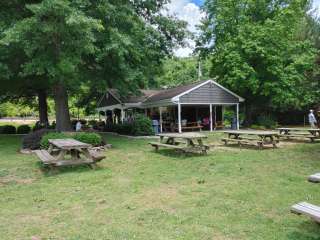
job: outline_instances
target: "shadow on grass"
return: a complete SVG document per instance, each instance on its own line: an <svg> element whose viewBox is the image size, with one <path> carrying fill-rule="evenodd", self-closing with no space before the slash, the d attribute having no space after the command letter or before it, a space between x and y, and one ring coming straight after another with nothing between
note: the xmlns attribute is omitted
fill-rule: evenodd
<svg viewBox="0 0 320 240"><path fill-rule="evenodd" d="M304 232L294 231L289 233L288 235L288 239L297 240L319 240L320 230L320 224L310 219L311 220L307 220L297 226L297 229L302 229L306 230Z"/></svg>
<svg viewBox="0 0 320 240"><path fill-rule="evenodd" d="M265 150L272 150L279 149L279 147L274 148L273 146L263 146L261 149L259 146L255 145L241 145L241 146L237 144L229 144L225 145L225 144L223 145L216 145L217 147L224 148L229 148L241 150L243 149L250 150L256 150L260 151Z"/></svg>
<svg viewBox="0 0 320 240"><path fill-rule="evenodd" d="M209 155L207 154L188 152L184 152L180 150L166 149L159 149L158 151L154 151L153 149L153 153L158 154L160 154L167 157L178 159L190 158L199 157L203 157Z"/></svg>
<svg viewBox="0 0 320 240"><path fill-rule="evenodd" d="M98 165L97 165L93 168L88 165L67 166L64 166L51 168L48 166L44 166L42 163L38 162L37 165L42 172L44 177L50 177L56 175L71 173L77 172L78 173L90 171L100 171L104 169Z"/></svg>

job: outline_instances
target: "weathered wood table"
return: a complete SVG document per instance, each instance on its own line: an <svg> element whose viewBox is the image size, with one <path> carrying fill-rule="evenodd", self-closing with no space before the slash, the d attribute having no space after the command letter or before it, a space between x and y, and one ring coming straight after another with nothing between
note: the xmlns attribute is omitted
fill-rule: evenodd
<svg viewBox="0 0 320 240"><path fill-rule="evenodd" d="M150 144L154 147L155 147L156 152L159 148L160 147L164 147L179 150L183 152L200 153L206 154L209 149L209 146L204 144L203 140L207 138L207 136L203 134L191 132L189 133L167 133L157 134L160 138L160 142L150 142Z"/></svg>
<svg viewBox="0 0 320 240"><path fill-rule="evenodd" d="M228 131L223 132L229 136L227 138L223 138L222 141L226 144L228 144L228 142L232 142L236 143L240 146L244 144L253 145L257 145L261 150L264 146L268 145L272 145L275 148L279 142L279 137L277 132L273 131L265 131L245 130L232 130Z"/></svg>
<svg viewBox="0 0 320 240"><path fill-rule="evenodd" d="M95 167L97 162L103 159L105 157L102 155L100 155L90 149L92 145L78 141L74 139L49 139L49 147L48 151L44 150L39 150L35 152L45 165L52 166L61 166L80 165L85 164L91 167Z"/></svg>
<svg viewBox="0 0 320 240"><path fill-rule="evenodd" d="M309 140L314 143L315 139L320 139L320 129L316 128L315 129L311 128L277 128L277 129L279 132L279 136L287 139L294 138L300 138L311 139Z"/></svg>

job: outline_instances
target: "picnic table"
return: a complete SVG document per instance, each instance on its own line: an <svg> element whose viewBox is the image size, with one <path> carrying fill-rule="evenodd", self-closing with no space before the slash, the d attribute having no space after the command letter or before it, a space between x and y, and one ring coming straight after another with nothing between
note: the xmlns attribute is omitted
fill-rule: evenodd
<svg viewBox="0 0 320 240"><path fill-rule="evenodd" d="M285 137L286 139L295 138L305 138L310 139L311 143L312 142L316 141L314 140L320 138L320 129L318 128L277 128L278 132L279 130L280 137Z"/></svg>
<svg viewBox="0 0 320 240"><path fill-rule="evenodd" d="M278 133L274 131L264 131L244 130L232 130L228 131L222 131L229 136L226 138L221 139L226 145L229 142L237 143L240 147L241 146L245 144L252 145L257 145L261 150L264 146L268 145L272 145L275 148L279 142L279 140Z"/></svg>
<svg viewBox="0 0 320 240"><path fill-rule="evenodd" d="M93 168L96 166L96 162L100 161L106 157L91 149L92 145L78 141L74 139L49 139L49 147L48 151L44 150L37 150L36 153L37 155L43 163L43 164L51 167L64 166L77 165L81 165L86 164Z"/></svg>
<svg viewBox="0 0 320 240"><path fill-rule="evenodd" d="M192 152L192 153L196 152L206 154L209 149L209 146L204 144L203 140L207 138L207 136L203 134L191 132L189 133L163 133L156 135L160 137L159 142L150 142L149 144L154 147L155 147L156 152L159 148L159 147L163 147L178 150L182 152Z"/></svg>

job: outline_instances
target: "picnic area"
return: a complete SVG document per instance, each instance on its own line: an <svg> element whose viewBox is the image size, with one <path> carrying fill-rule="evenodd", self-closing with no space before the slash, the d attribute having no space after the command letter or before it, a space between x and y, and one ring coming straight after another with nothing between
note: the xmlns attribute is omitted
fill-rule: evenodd
<svg viewBox="0 0 320 240"><path fill-rule="evenodd" d="M100 162L94 171L87 166L67 167L60 169L58 174L41 170L40 163L36 155L28 155L16 153L21 141L21 136L0 136L0 193L1 197L0 224L1 238L6 239L67 239L287 239L317 239L320 233L319 226L307 218L298 217L290 212L290 206L302 200L318 204L320 197L319 185L307 182L307 177L320 168L319 155L319 143L294 143L260 151L254 148L225 147L221 141L225 134L221 133L208 134L206 143L218 145L206 155L195 154L186 157L170 149L160 149L157 153L148 143L149 139L131 139L108 134L103 135L113 147L105 152L106 159Z"/></svg>

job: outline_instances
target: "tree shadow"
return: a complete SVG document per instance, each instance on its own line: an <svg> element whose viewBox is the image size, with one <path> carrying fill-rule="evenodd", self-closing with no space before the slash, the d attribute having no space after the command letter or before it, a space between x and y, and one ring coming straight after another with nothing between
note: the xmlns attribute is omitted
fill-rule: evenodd
<svg viewBox="0 0 320 240"><path fill-rule="evenodd" d="M296 226L296 229L300 229L290 232L288 235L288 239L295 240L319 240L320 238L320 224L310 219L311 220L307 219L304 222ZM301 231L298 230L303 230L303 232Z"/></svg>

